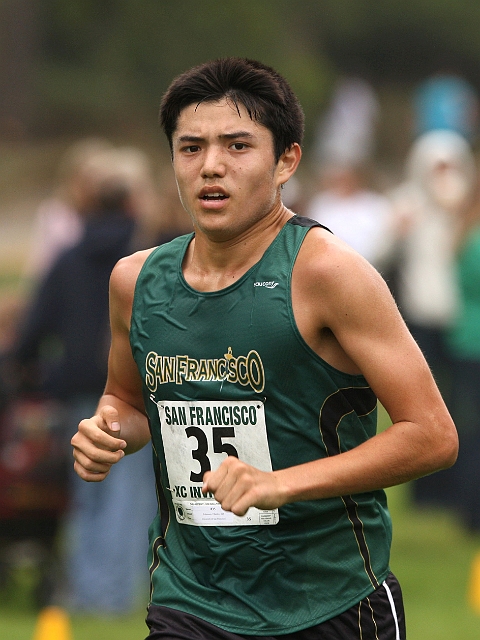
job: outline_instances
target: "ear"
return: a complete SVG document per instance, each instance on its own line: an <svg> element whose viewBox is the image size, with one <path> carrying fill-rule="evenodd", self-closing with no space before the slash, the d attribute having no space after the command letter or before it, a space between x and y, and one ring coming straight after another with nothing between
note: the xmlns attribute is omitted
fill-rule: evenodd
<svg viewBox="0 0 480 640"><path fill-rule="evenodd" d="M287 182L290 177L295 173L301 159L302 153L300 145L298 143L294 143L291 147L284 152L278 161L276 171L279 186Z"/></svg>

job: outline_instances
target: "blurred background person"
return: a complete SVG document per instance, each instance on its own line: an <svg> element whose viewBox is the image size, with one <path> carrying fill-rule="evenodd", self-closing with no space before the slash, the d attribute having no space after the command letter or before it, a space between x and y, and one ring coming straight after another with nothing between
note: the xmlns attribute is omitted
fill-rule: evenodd
<svg viewBox="0 0 480 640"><path fill-rule="evenodd" d="M60 253L65 249L77 243L83 233L83 212L91 206L92 191L93 183L90 176L89 163L98 153L112 146L108 140L95 137L88 137L74 143L68 148L60 162L57 179L58 183L54 193L40 203L34 215L32 236L25 267L25 277L31 281L38 281L50 268Z"/></svg>
<svg viewBox="0 0 480 640"><path fill-rule="evenodd" d="M459 295L455 272L455 243L464 210L470 205L475 181L475 159L469 144L463 136L451 130L435 130L420 136L414 143L407 159L405 181L392 191L391 198L395 212L398 243L395 248L399 257L396 293L400 310L417 342L425 355L445 400L449 405L452 378L451 363L445 342L446 334L458 310ZM454 498L448 472L441 472L435 476L428 476L413 483L413 498L418 505L451 505Z"/></svg>
<svg viewBox="0 0 480 640"><path fill-rule="evenodd" d="M461 518L462 523L472 532L480 532L480 193L477 186L476 200L473 207L469 209L462 222L458 239L456 258L456 272L459 291L459 302L455 316L447 335L447 343L452 363L452 371L451 412L459 432L460 448L458 460L450 475L455 493L454 507Z"/></svg>
<svg viewBox="0 0 480 640"><path fill-rule="evenodd" d="M362 163L372 158L375 147L376 129L380 111L379 101L373 88L369 82L363 78L356 75L340 76L335 85L329 106L319 121L314 142L313 156L315 163L340 163L357 164Z"/></svg>
<svg viewBox="0 0 480 640"><path fill-rule="evenodd" d="M148 159L135 148L101 149L89 158L82 170L82 179L89 182L88 195L78 213L82 216L83 234L75 245L61 253L36 288L25 315L14 350L14 358L19 367L24 386L41 389L45 395L63 402L67 410L67 423L65 429L65 452L69 450L69 441L85 411L92 412L105 385L109 344L108 291L110 273L116 262L131 251L137 217L145 216L155 200ZM66 562L68 605L72 610L88 613L113 614L126 613L136 605L136 596L141 584L146 588L147 528L156 510L150 449L146 447L139 455L130 457L109 475L107 483L89 484L79 481L70 464L71 478L69 502L63 543Z"/></svg>
<svg viewBox="0 0 480 640"><path fill-rule="evenodd" d="M160 169L155 192L150 199L150 204L145 203L137 219L137 223L132 243L132 251L142 250L168 242L176 237L193 231L192 222L180 201L171 163L163 163Z"/></svg>
<svg viewBox="0 0 480 640"><path fill-rule="evenodd" d="M307 205L306 212L307 216L320 222L357 251L380 271L384 269L393 235L393 211L389 199L369 186L366 167L356 164L329 164L320 169L319 189Z"/></svg>
<svg viewBox="0 0 480 640"><path fill-rule="evenodd" d="M372 180L377 130L380 108L376 92L368 81L357 75L341 76L335 85L329 106L318 124L313 155L314 169L314 193L305 207L305 215L322 223L380 270L383 266L383 259L388 251L392 217L392 209L388 199L372 187Z"/></svg>
<svg viewBox="0 0 480 640"><path fill-rule="evenodd" d="M453 131L464 137L469 143L473 143L478 133L479 100L477 90L464 77L452 70L446 69L429 76L416 87L413 98L414 135L418 137L428 132L436 130L448 130Z"/></svg>

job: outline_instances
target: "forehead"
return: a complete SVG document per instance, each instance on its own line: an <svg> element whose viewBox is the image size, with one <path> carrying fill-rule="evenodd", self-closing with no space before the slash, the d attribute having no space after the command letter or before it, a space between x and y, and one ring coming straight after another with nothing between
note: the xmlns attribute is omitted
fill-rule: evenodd
<svg viewBox="0 0 480 640"><path fill-rule="evenodd" d="M199 136L211 136L215 137L240 131L244 131L259 138L272 139L271 132L266 127L251 119L244 105L240 103L236 104L226 99L216 101L206 101L199 104L193 104L184 108L180 113L173 139L186 135Z"/></svg>

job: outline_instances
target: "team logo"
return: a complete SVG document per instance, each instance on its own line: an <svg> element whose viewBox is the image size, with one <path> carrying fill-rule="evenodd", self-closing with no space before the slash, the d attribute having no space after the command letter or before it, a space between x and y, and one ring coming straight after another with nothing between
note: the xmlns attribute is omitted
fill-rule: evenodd
<svg viewBox="0 0 480 640"><path fill-rule="evenodd" d="M261 282L254 282L254 287L262 287L266 288L271 289L275 288L280 283L273 281L263 281Z"/></svg>
<svg viewBox="0 0 480 640"><path fill-rule="evenodd" d="M235 356L229 346L222 358L208 359L195 359L186 355L168 356L162 356L153 351L148 353L145 361L146 369L145 382L147 387L151 392L155 392L160 384L171 383L180 385L185 381L214 381L234 383L238 383L244 386L249 386L257 393L261 393L265 385L265 376L263 364L260 356L256 350L249 351L247 355Z"/></svg>

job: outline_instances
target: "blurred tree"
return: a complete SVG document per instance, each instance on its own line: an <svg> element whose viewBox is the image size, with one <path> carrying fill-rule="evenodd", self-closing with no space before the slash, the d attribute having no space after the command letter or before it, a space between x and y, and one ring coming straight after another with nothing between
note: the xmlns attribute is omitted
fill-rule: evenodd
<svg viewBox="0 0 480 640"><path fill-rule="evenodd" d="M200 7L194 0L183 0L181 4L163 0L68 0L43 0L40 13L41 53L38 83L40 97L36 132L41 135L63 132L89 130L94 127L109 131L130 128L140 121L150 125L155 124L161 95L173 77L193 65L218 56L237 55L258 58L274 66L289 77L300 96L307 112L316 113L325 101L333 73L325 57L313 51L297 27L297 15L287 0L245 0L240 3L205 0Z"/></svg>
<svg viewBox="0 0 480 640"><path fill-rule="evenodd" d="M306 19L304 33L317 34L317 49L332 58L341 69L360 64L378 81L416 81L433 72L446 62L460 68L463 73L478 83L477 69L480 57L480 48L476 31L480 16L480 4L475 0L405 0L401 3L381 2L374 0L305 0L302 14Z"/></svg>
<svg viewBox="0 0 480 640"><path fill-rule="evenodd" d="M193 0L12 0L1 0L0 5L0 27L2 63L0 74L1 105L0 117L13 114L31 125L30 130L37 136L93 133L123 134L137 128L155 128L159 101L171 78L190 66L218 56L238 55L258 58L275 67L289 78L305 109L309 135L319 114L324 107L337 74L354 71L366 76L378 86L389 83L408 89L440 65L450 64L477 86L480 82L476 71L480 63L480 43L476 33L480 18L480 3L476 0L404 0L400 3L371 0L245 0L241 2L205 0L200 4ZM32 69L35 73L35 86L31 85Z"/></svg>
<svg viewBox="0 0 480 640"><path fill-rule="evenodd" d="M32 121L34 100L34 86L33 82L35 61L37 52L37 34L36 5L35 0L3 0L0 4L0 135L6 140L16 140L24 138L28 133Z"/></svg>

